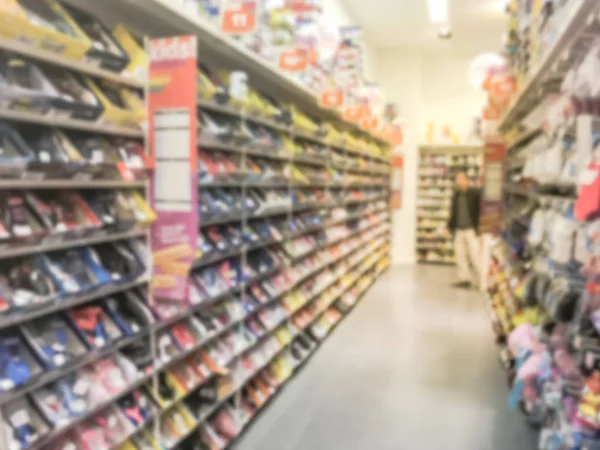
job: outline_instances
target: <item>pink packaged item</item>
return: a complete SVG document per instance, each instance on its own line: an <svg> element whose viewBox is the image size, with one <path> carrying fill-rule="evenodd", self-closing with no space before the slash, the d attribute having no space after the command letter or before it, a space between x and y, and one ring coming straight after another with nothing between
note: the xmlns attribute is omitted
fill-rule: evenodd
<svg viewBox="0 0 600 450"><path fill-rule="evenodd" d="M556 365L564 377L572 381L577 382L582 381L582 376L580 372L576 362L573 358L565 349L560 349L554 352L554 361Z"/></svg>
<svg viewBox="0 0 600 450"><path fill-rule="evenodd" d="M575 204L574 212L577 220L584 221L592 219L600 208L600 165L591 162L579 177L580 190L578 198Z"/></svg>
<svg viewBox="0 0 600 450"><path fill-rule="evenodd" d="M533 354L527 358L527 360L522 364L517 373L517 378L522 380L526 382L531 381L535 382L538 377L540 368L541 368L544 362L544 356L541 352L536 354Z"/></svg>
<svg viewBox="0 0 600 450"><path fill-rule="evenodd" d="M510 350L513 355L518 355L521 350L528 350L537 353L543 352L545 348L537 339L534 328L531 324L522 324L510 333L508 340L508 345Z"/></svg>

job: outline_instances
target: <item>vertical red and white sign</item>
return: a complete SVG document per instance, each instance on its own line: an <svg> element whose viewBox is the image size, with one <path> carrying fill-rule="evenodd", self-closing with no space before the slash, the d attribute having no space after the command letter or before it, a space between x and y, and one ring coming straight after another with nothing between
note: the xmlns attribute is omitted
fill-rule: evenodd
<svg viewBox="0 0 600 450"><path fill-rule="evenodd" d="M189 273L197 252L198 220L197 205L198 199L196 126L197 122L196 87L197 55L197 39L193 35L152 40L150 51L149 135L150 149L156 165L152 183L151 198L158 218L152 227L153 267L154 271L152 283L153 295L157 298L182 301L187 301L190 296Z"/></svg>

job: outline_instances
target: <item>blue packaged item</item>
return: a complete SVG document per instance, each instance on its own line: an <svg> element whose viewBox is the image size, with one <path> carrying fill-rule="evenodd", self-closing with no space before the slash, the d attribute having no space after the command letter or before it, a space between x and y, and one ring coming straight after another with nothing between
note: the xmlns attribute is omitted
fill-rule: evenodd
<svg viewBox="0 0 600 450"><path fill-rule="evenodd" d="M105 304L105 308L108 314L123 333L126 336L132 336L138 333L145 328L151 325L154 321L152 314L143 302L140 297L133 292L128 292L123 294L119 294L113 297L106 299Z"/></svg>
<svg viewBox="0 0 600 450"><path fill-rule="evenodd" d="M52 369L60 367L65 365L86 353L86 348L69 325L62 315L52 315L37 319L24 325L22 329L25 337L40 359L47 368Z"/></svg>
<svg viewBox="0 0 600 450"><path fill-rule="evenodd" d="M7 178L18 178L24 173L30 163L35 161L35 154L18 132L13 127L0 120L0 177Z"/></svg>
<svg viewBox="0 0 600 450"><path fill-rule="evenodd" d="M46 272L51 277L53 282L58 288L63 295L73 295L84 291L90 289L97 284L97 281L87 267L81 260L76 250L70 250L66 252L55 253L48 255L38 256L36 263L41 267L45 268Z"/></svg>
<svg viewBox="0 0 600 450"><path fill-rule="evenodd" d="M84 247L79 250L79 254L81 259L88 267L92 271L97 282L97 284L107 284L115 281L119 281L125 273L124 272L114 273L109 273L103 265L96 251L88 247Z"/></svg>
<svg viewBox="0 0 600 450"><path fill-rule="evenodd" d="M40 367L36 365L35 361L21 338L16 333L0 336L0 392L6 392L22 385L28 381L35 375L40 372Z"/></svg>

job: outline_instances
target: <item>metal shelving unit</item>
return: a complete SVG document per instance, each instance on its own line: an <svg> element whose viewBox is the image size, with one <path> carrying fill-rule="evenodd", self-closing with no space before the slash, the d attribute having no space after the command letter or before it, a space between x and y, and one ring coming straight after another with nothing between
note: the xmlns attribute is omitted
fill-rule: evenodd
<svg viewBox="0 0 600 450"><path fill-rule="evenodd" d="M378 136L367 133L356 123L344 121L338 111L321 108L316 95L299 82L249 50L241 43L220 33L214 26L201 16L192 14L179 3L171 0L106 0L101 3L90 0L66 0L79 8L84 8L108 23L125 23L143 35L154 37L185 35L195 35L199 40L199 60L206 60L230 70L241 70L248 73L252 85L287 103L293 104L313 117L333 122L338 128L354 132L366 137L382 145L388 144Z"/></svg>
<svg viewBox="0 0 600 450"><path fill-rule="evenodd" d="M132 335L116 339L101 348L92 349L61 367L46 370L17 388L0 393L0 409L23 398L31 399L40 389L79 373L102 360L115 358L133 344L147 343L153 361L145 371L141 371L121 390L93 405L77 416L40 432L27 449L43 449L63 440L134 391L140 390L148 393L158 408L152 418L111 443L111 449L145 433L161 441L161 424L174 409L210 383L233 379L230 391L218 394L218 399L194 418L194 425L163 448L170 449L196 436L222 408L234 408L240 432L251 422L241 418L241 402L243 394L253 380L301 339L307 337L313 348L292 368L295 373L347 313L337 306L348 295L358 300L389 264L390 219L389 204L389 158L342 142L329 142L326 137L280 124L266 117L226 105L202 101L198 107L272 129L291 138L323 146L325 155L321 159L302 154L277 152L243 143L199 139L199 149L233 154L241 158L240 172L246 174L248 157L267 158L288 165L290 169L310 166L325 171L338 170L339 179L310 179L305 184L290 177L283 182L245 178L201 183L198 189L221 188L239 188L245 196L248 189L284 188L291 197L294 192L318 188L328 194L323 201L307 201L279 208L269 208L253 213L242 211L208 217L200 221L200 230L211 226L240 225L242 230L252 220L275 218L294 219L304 213L321 212L323 223L283 235L282 239L267 239L207 257L197 257L189 276L225 261L239 260L244 268L252 253L274 246L283 246L295 239L322 234L335 225L348 230L315 241L315 245L285 259L286 264L277 264L213 296L190 300L170 315L153 317L153 323ZM70 2L102 18L139 26L136 31L153 36L193 33L203 42L201 56L230 68L248 70L254 87L267 87L273 96L292 103L315 118L332 121L342 129L380 146L387 146L386 142L341 119L338 113L320 108L314 95L301 85L256 57L235 42L218 34L206 23L185 13L172 2L160 0L97 3L79 0ZM276 306L287 312L245 346L236 350L228 361L213 370L167 405L160 405L155 395L164 378L191 358L205 352L213 345L236 333L262 313ZM213 314L215 306L226 308L231 301L250 302L252 286L279 278L288 280L276 293L267 293L268 299L237 316L230 315L227 322L197 339L195 343L164 360L159 357L160 337L173 332L174 326ZM0 316L0 331L10 330L32 321L134 290L141 292L148 308L160 301L152 296L150 272L134 280L103 285L89 291L61 297L35 309L19 310ZM141 226L125 232L107 232L100 230L67 240L50 239L40 242L3 243L0 261L43 253L150 237L147 229ZM141 140L146 137L141 128L69 119L59 116L0 109L0 120ZM148 182L111 179L42 179L26 177L0 181L0 190L136 190L149 197ZM134 88L147 90L147 86L124 75L109 72L83 61L74 61L24 43L0 39L1 48L41 62ZM283 329L294 331L292 336L250 372L244 372L244 360L259 350L264 353L266 344ZM322 323L334 309L339 315L322 336ZM312 315L311 320L301 325L294 325L300 313ZM0 426L0 448L8 448L6 439ZM331 155L336 151L343 159L335 163ZM288 304L295 297L303 299L300 303ZM5 420L0 410L0 424ZM241 373L244 379L234 378Z"/></svg>
<svg viewBox="0 0 600 450"><path fill-rule="evenodd" d="M483 175L483 148L479 146L459 145L421 145L419 154L417 206L416 241L415 245L417 261L421 263L448 264L455 264L453 243L442 231L446 229L446 225L450 216L451 201L454 189L454 177L458 171L465 171L469 176L471 183L476 186L480 185Z"/></svg>
<svg viewBox="0 0 600 450"><path fill-rule="evenodd" d="M522 86L518 94L499 122L499 131L504 132L509 130L515 125L538 104L542 98L539 94L545 94L544 85L562 80L566 72L573 62L579 58L582 52L598 30L598 15L600 6L596 0L579 0L572 3L568 12L569 16L555 38L553 43L537 66L531 69L527 80Z"/></svg>

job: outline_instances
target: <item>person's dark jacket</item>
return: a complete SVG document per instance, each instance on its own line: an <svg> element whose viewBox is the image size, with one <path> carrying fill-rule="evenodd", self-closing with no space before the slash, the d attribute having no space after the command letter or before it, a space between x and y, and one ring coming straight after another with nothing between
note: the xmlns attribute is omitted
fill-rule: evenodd
<svg viewBox="0 0 600 450"><path fill-rule="evenodd" d="M475 231L478 232L480 219L480 213L481 193L479 189L469 188L467 191L467 201L471 222ZM448 230L452 233L456 232L456 228L458 209L458 202L457 200L459 192L455 190L453 195L451 209L451 215L448 224Z"/></svg>

